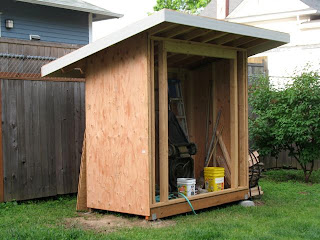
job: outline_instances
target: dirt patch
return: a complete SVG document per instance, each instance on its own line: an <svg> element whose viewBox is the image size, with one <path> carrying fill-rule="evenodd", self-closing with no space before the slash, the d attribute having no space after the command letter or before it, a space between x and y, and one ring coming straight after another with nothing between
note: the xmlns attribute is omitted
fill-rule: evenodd
<svg viewBox="0 0 320 240"><path fill-rule="evenodd" d="M255 200L255 202L254 200L255 206L262 206L266 204L264 202L259 200Z"/></svg>
<svg viewBox="0 0 320 240"><path fill-rule="evenodd" d="M79 227L86 230L93 230L97 232L111 232L116 231L123 228L131 228L135 227L150 228L160 228L172 226L176 224L173 220L165 220L147 221L141 218L116 216L111 214L87 213L78 213L79 217L66 219L66 226L70 228L73 227Z"/></svg>
<svg viewBox="0 0 320 240"><path fill-rule="evenodd" d="M300 192L299 193L299 194L304 195L309 195L309 193L307 192L302 192L304 191Z"/></svg>

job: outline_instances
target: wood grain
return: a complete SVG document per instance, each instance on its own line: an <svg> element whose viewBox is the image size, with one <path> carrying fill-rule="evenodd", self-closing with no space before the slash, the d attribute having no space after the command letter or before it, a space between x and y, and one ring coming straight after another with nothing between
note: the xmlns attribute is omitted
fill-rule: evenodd
<svg viewBox="0 0 320 240"><path fill-rule="evenodd" d="M247 67L247 59L246 52L238 52L237 69L238 73L237 74L238 96L238 116L239 126L238 130L239 142L239 167L238 171L239 181L239 186L248 187L248 161L246 160L248 155L248 147L249 149L248 142L249 142L248 137L248 91L247 84L248 86Z"/></svg>
<svg viewBox="0 0 320 240"><path fill-rule="evenodd" d="M204 197L199 199L191 200L190 201L192 205L195 210L206 208L219 205L236 201L243 200L245 199L245 195L249 193L247 189L243 190L234 190L231 192L226 192L228 193L212 196L203 193ZM189 205L186 201L185 201L174 204L172 204L163 206L155 207L151 209L151 213L147 220L152 220L152 216L154 213L157 219L175 215L192 211Z"/></svg>
<svg viewBox="0 0 320 240"><path fill-rule="evenodd" d="M148 106L148 49L148 39L146 34L140 34L135 36L96 54L88 59L88 63L86 83L86 128L87 184L87 207L92 208L150 216L149 171L149 135L148 125L149 121Z"/></svg>
<svg viewBox="0 0 320 240"><path fill-rule="evenodd" d="M86 137L84 136L82 152L81 161L80 171L78 187L77 201L76 210L79 211L84 211L88 210L87 203L87 188L86 169Z"/></svg>
<svg viewBox="0 0 320 240"><path fill-rule="evenodd" d="M84 128L84 114L78 116L73 112L80 107L84 108L84 104L81 103L84 93L84 83L72 83L11 80L1 80L2 109L3 134L2 138L3 142L3 164L5 176L4 181L5 185L4 190L5 201L18 200L24 200L43 197L52 196L59 194L73 193L77 191L77 186L81 154L76 155L76 142L80 143L78 148L82 148L82 141ZM71 149L72 153L63 150L62 137L67 148ZM63 113L67 111L68 108L70 112L67 119ZM75 134L76 130L75 122L78 121L77 128L78 134ZM69 89L64 85L69 83ZM80 91L73 91L77 87ZM66 125L66 121L69 121L69 125ZM70 96L67 102L68 93ZM70 89L69 94L66 90ZM85 110L78 109L82 112ZM80 117L82 119L75 120Z"/></svg>
<svg viewBox="0 0 320 240"><path fill-rule="evenodd" d="M238 155L239 154L238 150L239 146L238 137L238 95L237 76L237 60L230 60L230 115L230 144L231 172L231 188L237 188L238 186L238 166L239 162Z"/></svg>
<svg viewBox="0 0 320 240"><path fill-rule="evenodd" d="M169 172L168 167L169 169L168 158L168 87L167 64L167 53L165 47L164 42L159 42L158 49L158 72L159 78L158 76L159 82L159 159L160 181L160 201L164 202L168 201L168 194L169 190L168 185Z"/></svg>

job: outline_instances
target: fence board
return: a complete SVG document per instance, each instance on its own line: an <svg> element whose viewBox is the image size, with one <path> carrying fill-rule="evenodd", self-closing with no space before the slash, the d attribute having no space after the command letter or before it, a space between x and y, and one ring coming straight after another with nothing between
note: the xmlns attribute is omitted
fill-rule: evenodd
<svg viewBox="0 0 320 240"><path fill-rule="evenodd" d="M84 83L76 82L59 82L37 81L9 80L1 80L3 136L4 186L4 191L5 201L30 199L51 196L58 194L75 193L77 189L80 162L84 128Z"/></svg>

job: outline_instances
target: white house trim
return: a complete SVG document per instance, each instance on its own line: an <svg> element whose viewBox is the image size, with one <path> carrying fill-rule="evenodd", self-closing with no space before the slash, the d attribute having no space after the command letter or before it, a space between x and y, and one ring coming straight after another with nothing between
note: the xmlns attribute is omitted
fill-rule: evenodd
<svg viewBox="0 0 320 240"><path fill-rule="evenodd" d="M91 43L93 38L92 35L92 29L93 15L92 13L89 13L88 18L88 22L89 36L89 43Z"/></svg>

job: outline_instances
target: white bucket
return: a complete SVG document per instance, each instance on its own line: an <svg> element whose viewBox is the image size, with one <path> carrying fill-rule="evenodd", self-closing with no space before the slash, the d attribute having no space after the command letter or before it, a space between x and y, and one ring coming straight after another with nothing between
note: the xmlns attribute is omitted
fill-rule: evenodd
<svg viewBox="0 0 320 240"><path fill-rule="evenodd" d="M195 189L196 179L190 178L177 178L177 184L178 192L182 193L186 196L191 196L195 195Z"/></svg>

